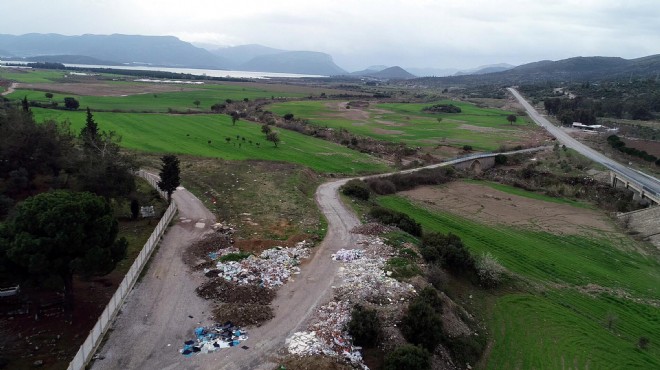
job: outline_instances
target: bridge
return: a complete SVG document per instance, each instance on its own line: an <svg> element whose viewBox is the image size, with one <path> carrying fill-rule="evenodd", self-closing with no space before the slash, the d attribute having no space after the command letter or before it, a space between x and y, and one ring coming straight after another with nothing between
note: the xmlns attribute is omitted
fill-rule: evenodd
<svg viewBox="0 0 660 370"><path fill-rule="evenodd" d="M621 187L632 190L634 193L634 199L638 200L642 203L646 202L657 205L660 204L660 195L653 190L629 178L623 174L614 171L610 171L610 184L614 187Z"/></svg>

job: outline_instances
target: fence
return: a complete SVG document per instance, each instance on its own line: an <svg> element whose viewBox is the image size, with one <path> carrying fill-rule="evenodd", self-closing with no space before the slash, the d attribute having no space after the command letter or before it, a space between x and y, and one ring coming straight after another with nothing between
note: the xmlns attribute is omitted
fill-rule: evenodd
<svg viewBox="0 0 660 370"><path fill-rule="evenodd" d="M164 231L172 219L177 210L176 205L172 202L147 241L113 296L107 305L74 358L68 366L68 370L80 370L84 369L97 349L107 330L116 316L126 297L133 287L137 280L144 266L149 259L153 250L158 243ZM135 174L146 180L157 189L156 180L154 176L141 170ZM168 194L158 190L161 196L166 198Z"/></svg>

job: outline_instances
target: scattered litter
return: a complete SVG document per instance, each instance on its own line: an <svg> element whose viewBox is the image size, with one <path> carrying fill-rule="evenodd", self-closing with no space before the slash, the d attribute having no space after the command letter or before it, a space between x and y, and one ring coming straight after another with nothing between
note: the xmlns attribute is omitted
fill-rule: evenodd
<svg viewBox="0 0 660 370"><path fill-rule="evenodd" d="M246 332L229 321L224 324L217 324L211 327L198 327L194 329L196 340L189 340L184 342L184 347L178 351L185 357L190 357L198 353L209 353L221 349L237 346L242 342L248 339Z"/></svg>
<svg viewBox="0 0 660 370"><path fill-rule="evenodd" d="M355 234L372 235L380 235L396 230L396 228L391 226L384 225L379 223L367 223L354 227L350 232Z"/></svg>
<svg viewBox="0 0 660 370"><path fill-rule="evenodd" d="M364 253L364 251L359 249L353 249L349 250L345 249L341 249L334 254L332 254L332 259L335 261L340 261L347 262L352 261L358 259L362 257Z"/></svg>

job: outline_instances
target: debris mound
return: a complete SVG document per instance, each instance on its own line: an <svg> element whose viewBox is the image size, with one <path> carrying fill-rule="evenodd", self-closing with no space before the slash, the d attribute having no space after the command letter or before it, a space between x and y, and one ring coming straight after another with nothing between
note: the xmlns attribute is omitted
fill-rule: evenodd
<svg viewBox="0 0 660 370"><path fill-rule="evenodd" d="M198 271L212 266L208 259L209 254L232 246L234 242L232 236L233 230L231 233L227 232L217 232L210 234L204 238L194 243L187 248L182 258L183 258L184 263L194 270Z"/></svg>
<svg viewBox="0 0 660 370"><path fill-rule="evenodd" d="M182 349L179 351L183 356L188 357L201 353L208 353L227 348L239 346L240 343L248 340L247 333L239 327L228 321L223 324L218 324L208 327L198 327L194 329L195 339L185 341Z"/></svg>
<svg viewBox="0 0 660 370"><path fill-rule="evenodd" d="M215 301L217 303L235 303L258 304L265 305L270 304L275 297L275 291L254 285L237 285L229 282L224 279L216 277L204 283L196 289L196 293L202 298Z"/></svg>
<svg viewBox="0 0 660 370"><path fill-rule="evenodd" d="M353 228L350 232L354 234L372 235L377 236L375 235L380 235L397 230L395 227L385 225L375 222L370 223L359 225Z"/></svg>
<svg viewBox="0 0 660 370"><path fill-rule="evenodd" d="M228 304L222 304L213 310L213 317L215 321L230 321L241 326L259 326L273 318L274 314L271 306L262 304L236 304L230 303Z"/></svg>

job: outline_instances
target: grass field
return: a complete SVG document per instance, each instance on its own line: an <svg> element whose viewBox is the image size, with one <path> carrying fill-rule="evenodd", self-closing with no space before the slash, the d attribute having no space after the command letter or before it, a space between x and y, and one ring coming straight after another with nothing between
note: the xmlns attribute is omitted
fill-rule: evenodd
<svg viewBox="0 0 660 370"><path fill-rule="evenodd" d="M383 162L367 155L327 141L284 130L279 131L281 142L277 148L265 140L259 125L241 120L234 127L228 115L185 115L106 113L101 112L93 115L102 130L115 132L122 136L121 145L127 148L149 152L185 154L234 160L257 159L288 162L301 164L320 172L350 174L386 171L388 167ZM35 120L53 119L59 121L69 120L75 133L84 126L85 113L81 111L76 112L33 108ZM226 143L226 138L231 138L230 142Z"/></svg>
<svg viewBox="0 0 660 370"><path fill-rule="evenodd" d="M481 313L488 323L493 345L485 365L488 369L531 368L591 368L595 369L660 368L660 309L646 303L648 299L657 303L660 296L660 265L655 258L634 252L626 245L634 242L623 235L618 239L592 238L584 236L559 236L546 233L503 226L495 227L483 225L449 213L432 212L399 196L378 197L378 204L406 213L422 224L425 230L456 233L474 253L490 252L510 271L540 288L529 292L496 294L491 309ZM650 338L649 348L644 350L636 348L640 337ZM632 298L626 299L613 296L616 291L629 293ZM604 289L589 289L588 283ZM577 289L585 289L589 294Z"/></svg>
<svg viewBox="0 0 660 370"><path fill-rule="evenodd" d="M227 98L238 101L247 98L252 100L260 98L267 99L274 97L300 97L305 95L302 93L271 90L233 85L213 84L180 86L181 91L138 94L124 96L86 96L63 93L54 93L53 101L63 106L65 97L75 97L80 103L80 108L88 107L93 110L120 111L166 112L170 109L180 111L193 110L210 111L212 105L218 103L224 103ZM7 98L17 100L27 96L28 100L46 103L50 102L44 95L43 91L18 89L13 93L8 95ZM129 82L119 82L107 81L111 84L119 85L144 86L148 88L149 83ZM200 103L198 108L194 103L197 99Z"/></svg>
<svg viewBox="0 0 660 370"><path fill-rule="evenodd" d="M419 104L405 103L396 103L376 104L366 108L357 108L346 109L337 101L297 101L271 104L268 108L278 114L292 113L299 118L305 118L318 125L346 129L357 134L374 137L381 140L404 143L408 145L419 146L452 145L457 146L470 145L479 150L495 150L503 144L511 145L524 143L531 132L538 129L524 117L520 117L516 125L510 125L506 118L511 112L495 109L481 108L468 103L452 101L442 101L437 103L450 103L460 107L463 111L458 114L436 114L423 112L422 108L432 105L432 103ZM438 117L443 120L438 123Z"/></svg>
<svg viewBox="0 0 660 370"><path fill-rule="evenodd" d="M9 80L24 83L49 83L56 82L62 79L67 72L61 71L31 70L20 70L4 68L0 68L0 79Z"/></svg>

